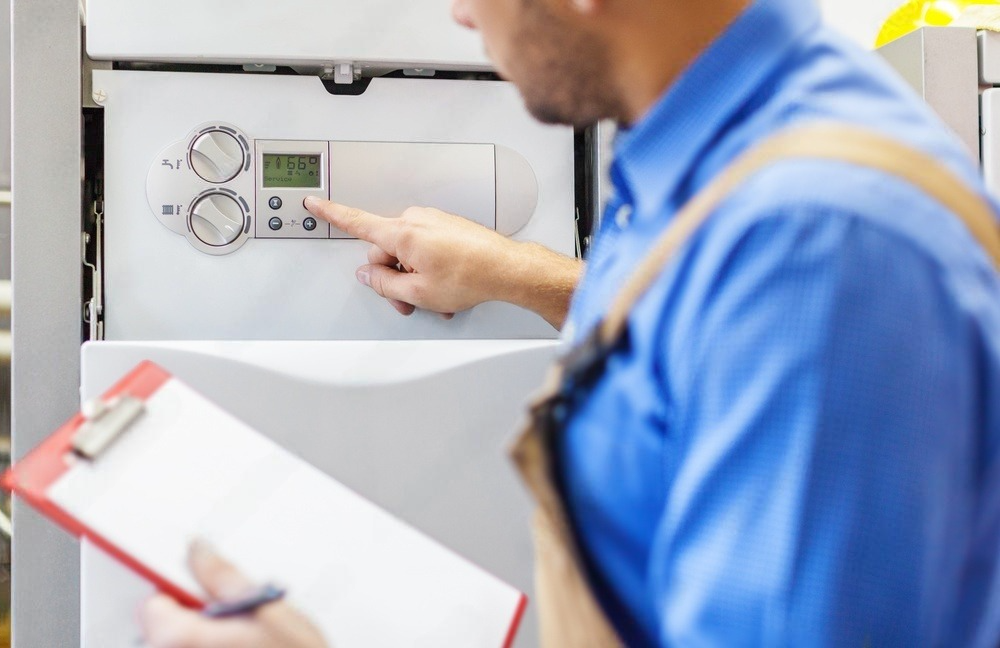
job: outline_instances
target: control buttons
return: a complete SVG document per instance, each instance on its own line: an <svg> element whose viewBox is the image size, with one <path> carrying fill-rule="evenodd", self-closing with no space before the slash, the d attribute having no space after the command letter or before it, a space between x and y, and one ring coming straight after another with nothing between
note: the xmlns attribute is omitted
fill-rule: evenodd
<svg viewBox="0 0 1000 648"><path fill-rule="evenodd" d="M281 198L277 196L274 196L269 199L268 203L269 207L273 210L277 210L281 209L283 203Z"/></svg>
<svg viewBox="0 0 1000 648"><path fill-rule="evenodd" d="M269 221L269 226L271 230L276 231L280 230L283 226L283 222L280 218L276 217L272 217Z"/></svg>
<svg viewBox="0 0 1000 648"><path fill-rule="evenodd" d="M209 182L219 184L233 179L242 169L246 160L244 150L235 136L221 130L214 130L202 134L194 141L190 153L190 160L193 170L203 179Z"/></svg>
<svg viewBox="0 0 1000 648"><path fill-rule="evenodd" d="M311 232L315 230L317 226L317 222L315 218L311 217L307 217L303 222L303 228L307 231Z"/></svg>
<svg viewBox="0 0 1000 648"><path fill-rule="evenodd" d="M234 198L224 194L214 193L203 197L196 202L192 209L190 222L191 230L198 239L207 245L215 247L224 246L236 240L243 231L245 224L245 212Z"/></svg>

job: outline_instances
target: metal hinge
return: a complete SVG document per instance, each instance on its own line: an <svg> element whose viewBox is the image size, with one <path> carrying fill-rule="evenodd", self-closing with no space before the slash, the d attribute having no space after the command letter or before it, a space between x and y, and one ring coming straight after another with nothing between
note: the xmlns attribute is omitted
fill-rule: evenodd
<svg viewBox="0 0 1000 648"><path fill-rule="evenodd" d="M89 340L104 340L103 293L103 274L102 267L103 251L102 247L103 239L103 226L104 208L103 199L98 198L91 205L94 227L94 232L82 232L82 261L84 266L91 270L91 281L92 293L89 299L84 302L84 309L83 318L85 323L89 325ZM90 252L93 256L93 262L88 257Z"/></svg>

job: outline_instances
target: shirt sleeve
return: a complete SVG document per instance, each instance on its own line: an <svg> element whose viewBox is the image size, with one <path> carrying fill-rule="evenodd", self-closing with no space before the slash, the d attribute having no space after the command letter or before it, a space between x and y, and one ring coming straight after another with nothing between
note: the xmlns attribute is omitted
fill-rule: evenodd
<svg viewBox="0 0 1000 648"><path fill-rule="evenodd" d="M650 561L650 581L664 646L810 645L847 646L928 645L945 630L939 626L953 612L964 568L961 548L970 542L976 483L976 368L969 338L972 329L943 286L942 272L930 256L900 237L852 215L802 208L763 219L744 230L713 269L710 289L682 304L682 323L668 334L664 362L677 404L676 423L682 451Z"/></svg>

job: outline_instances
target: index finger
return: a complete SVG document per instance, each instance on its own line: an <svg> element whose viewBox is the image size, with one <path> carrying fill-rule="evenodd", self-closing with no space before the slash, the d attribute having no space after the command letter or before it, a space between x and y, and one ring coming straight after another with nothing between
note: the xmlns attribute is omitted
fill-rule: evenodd
<svg viewBox="0 0 1000 648"><path fill-rule="evenodd" d="M350 235L377 245L390 254L395 254L396 248L396 220L372 214L356 208L350 207L310 196L306 198L303 204L310 213L326 221Z"/></svg>
<svg viewBox="0 0 1000 648"><path fill-rule="evenodd" d="M220 600L235 600L247 595L254 588L254 584L227 561L222 558L208 545L203 541L197 540L190 545L188 559L189 565L197 580L213 599Z"/></svg>

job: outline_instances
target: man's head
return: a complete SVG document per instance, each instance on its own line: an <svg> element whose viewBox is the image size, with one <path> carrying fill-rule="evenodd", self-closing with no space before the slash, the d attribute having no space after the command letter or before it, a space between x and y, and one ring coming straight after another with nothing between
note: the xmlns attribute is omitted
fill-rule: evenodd
<svg viewBox="0 0 1000 648"><path fill-rule="evenodd" d="M489 54L501 75L518 86L531 113L542 122L582 125L619 114L622 106L616 105L616 92L611 88L608 45L589 26L588 0L453 0L453 14L459 23L480 31Z"/></svg>
<svg viewBox="0 0 1000 648"><path fill-rule="evenodd" d="M501 75L518 86L531 113L543 122L587 125L602 119L614 119L627 123L638 119L703 48L709 44L752 0L453 0L453 15L459 23L481 32L487 51Z"/></svg>

